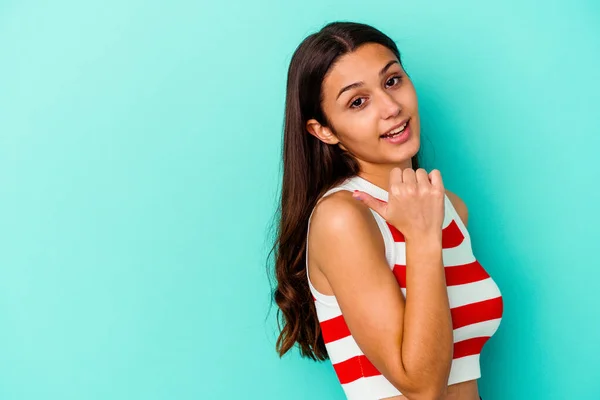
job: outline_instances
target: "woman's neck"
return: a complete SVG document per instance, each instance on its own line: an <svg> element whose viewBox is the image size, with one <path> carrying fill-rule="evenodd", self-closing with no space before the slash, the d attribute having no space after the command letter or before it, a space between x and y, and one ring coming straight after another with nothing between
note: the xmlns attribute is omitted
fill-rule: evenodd
<svg viewBox="0 0 600 400"><path fill-rule="evenodd" d="M412 159L409 159L403 163L392 165L371 165L365 166L361 165L361 171L357 174L361 177L369 181L375 185L386 191L390 191L389 190L390 173L393 168L400 168L403 170L407 168L412 168Z"/></svg>

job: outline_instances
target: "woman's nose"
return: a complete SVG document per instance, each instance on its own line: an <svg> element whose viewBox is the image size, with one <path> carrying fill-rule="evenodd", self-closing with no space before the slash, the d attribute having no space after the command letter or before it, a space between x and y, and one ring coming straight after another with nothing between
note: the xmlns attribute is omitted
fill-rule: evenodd
<svg viewBox="0 0 600 400"><path fill-rule="evenodd" d="M381 94L380 105L381 115L382 119L388 119L397 116L400 112L402 108L400 104L393 97L387 93Z"/></svg>

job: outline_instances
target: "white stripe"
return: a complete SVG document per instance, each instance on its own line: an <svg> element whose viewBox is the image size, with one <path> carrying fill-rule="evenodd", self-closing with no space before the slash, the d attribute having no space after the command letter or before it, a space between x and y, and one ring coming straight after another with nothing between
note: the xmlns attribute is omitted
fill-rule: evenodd
<svg viewBox="0 0 600 400"><path fill-rule="evenodd" d="M472 251L471 244L466 238L459 246L452 248L443 249L442 253L443 261L444 266L448 267L457 266L473 263L476 259Z"/></svg>
<svg viewBox="0 0 600 400"><path fill-rule="evenodd" d="M479 361L480 354L463 357L457 359L453 359L450 372L448 382L448 386L456 383L481 378L481 373Z"/></svg>
<svg viewBox="0 0 600 400"><path fill-rule="evenodd" d="M345 361L353 357L364 354L357 344L355 340L351 335L346 337L326 344L326 348L332 364L336 364L340 362Z"/></svg>
<svg viewBox="0 0 600 400"><path fill-rule="evenodd" d="M364 377L352 382L342 385L345 393L348 400L375 400L384 399L389 397L401 395L402 393L396 388L382 375L377 375L379 376Z"/></svg>
<svg viewBox="0 0 600 400"><path fill-rule="evenodd" d="M341 310L338 306L328 305L321 303L318 301L315 303L318 319L321 322L337 317L342 315Z"/></svg>
<svg viewBox="0 0 600 400"><path fill-rule="evenodd" d="M501 296L498 287L491 277L475 282L447 287L449 298L450 308L454 308L469 304L492 299Z"/></svg>
<svg viewBox="0 0 600 400"><path fill-rule="evenodd" d="M471 263L476 260L471 247L470 240L465 239L459 246L451 248L446 248L442 250L443 265L447 267L458 266ZM402 265L406 265L406 246L405 242L394 242L395 250L395 264Z"/></svg>
<svg viewBox="0 0 600 400"><path fill-rule="evenodd" d="M451 286L447 287L450 308L454 308L469 304L492 299L500 296L500 292L498 287L491 277L480 281L459 285ZM407 292L406 288L400 288L405 298Z"/></svg>
<svg viewBox="0 0 600 400"><path fill-rule="evenodd" d="M311 294L323 304L325 304L331 306L338 307L337 298L333 295L326 295L319 292L313 285L310 279L309 273L308 270L308 265L307 268L307 279L309 287Z"/></svg>
<svg viewBox="0 0 600 400"><path fill-rule="evenodd" d="M453 337L455 343L461 341L478 337L491 337L497 330L500 324L501 318L491 320L473 324L458 328L453 331Z"/></svg>
<svg viewBox="0 0 600 400"><path fill-rule="evenodd" d="M454 218L455 218L454 213L451 212L450 208L446 206L445 208L444 219L442 226L444 228L448 227ZM445 200L447 200L447 202L450 202L449 198L446 196L445 195Z"/></svg>
<svg viewBox="0 0 600 400"><path fill-rule="evenodd" d="M377 400L399 395L403 394L395 387L382 375L361 378L349 383L341 385L348 400ZM452 364L450 370L450 374L448 377L448 386L453 385L460 382L464 382L481 378L481 369L479 365L479 353L471 356L463 357L452 360Z"/></svg>
<svg viewBox="0 0 600 400"><path fill-rule="evenodd" d="M345 393L348 400L377 400L399 395L403 394L395 387L382 375L370 377L364 377L350 383L342 385ZM451 368L448 380L448 385L452 385L461 382L478 379L482 376L479 361L480 356L478 354L452 360Z"/></svg>

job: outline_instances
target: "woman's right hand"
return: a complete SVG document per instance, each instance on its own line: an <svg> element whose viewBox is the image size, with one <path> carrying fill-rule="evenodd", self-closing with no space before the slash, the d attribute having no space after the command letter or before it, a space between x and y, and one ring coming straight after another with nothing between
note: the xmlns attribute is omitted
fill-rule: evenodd
<svg viewBox="0 0 600 400"><path fill-rule="evenodd" d="M441 233L444 216L445 190L440 171L434 168L429 175L424 168L420 168L415 171L411 168L395 168L391 170L388 193L388 203L381 201L362 191L355 191L353 196L375 211L404 235L406 239L427 236L431 234L439 234L441 239Z"/></svg>

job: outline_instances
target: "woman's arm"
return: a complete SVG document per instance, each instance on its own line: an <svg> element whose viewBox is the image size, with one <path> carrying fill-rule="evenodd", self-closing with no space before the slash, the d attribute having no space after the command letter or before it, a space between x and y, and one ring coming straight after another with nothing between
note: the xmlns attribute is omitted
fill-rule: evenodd
<svg viewBox="0 0 600 400"><path fill-rule="evenodd" d="M385 257L384 243L375 219L367 207L353 199L349 192L338 192L322 200L316 207L312 218L309 242L312 266L316 266L325 277L331 291L336 296L348 327L360 348L379 371L406 396L412 399L437 399L446 391L452 358L453 344L452 327L442 257L441 232L427 236L411 238L407 243L407 294L406 301Z"/></svg>

